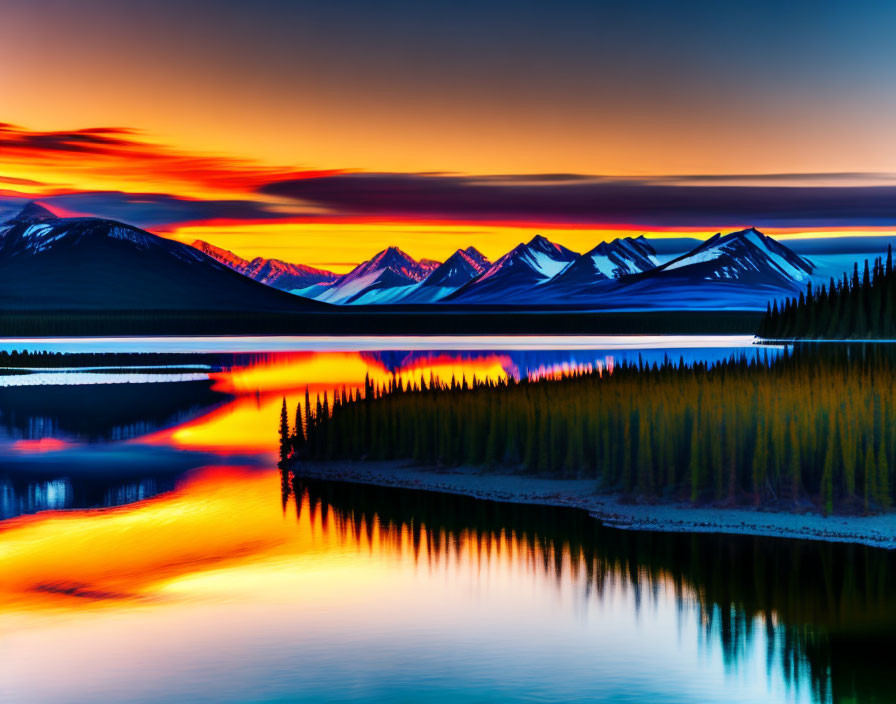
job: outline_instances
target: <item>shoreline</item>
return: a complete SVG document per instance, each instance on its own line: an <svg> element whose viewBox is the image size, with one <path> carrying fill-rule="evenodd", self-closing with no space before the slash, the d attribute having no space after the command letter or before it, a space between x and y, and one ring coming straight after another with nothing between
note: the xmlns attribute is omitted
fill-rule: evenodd
<svg viewBox="0 0 896 704"><path fill-rule="evenodd" d="M596 493L594 480L577 480L542 478L533 476L486 473L477 468L428 469L400 461L376 462L333 462L290 462L288 467L297 477L456 494L483 500L574 508L586 511L605 526L618 529L686 533L714 533L851 543L886 549L896 549L896 513L862 516L823 516L819 513L790 513L748 508L717 508L670 502L650 504L624 503L618 495Z"/></svg>

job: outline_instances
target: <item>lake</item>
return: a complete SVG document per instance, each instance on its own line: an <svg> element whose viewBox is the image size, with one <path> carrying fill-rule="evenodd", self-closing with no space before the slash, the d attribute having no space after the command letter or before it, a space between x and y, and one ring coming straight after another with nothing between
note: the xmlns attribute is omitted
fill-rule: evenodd
<svg viewBox="0 0 896 704"><path fill-rule="evenodd" d="M731 536L690 536L614 530L576 511L483 502L454 496L301 480L275 469L276 426L283 397L292 412L303 397L394 378L497 378L677 359L711 361L735 355L774 355L778 348L757 350L749 337L680 337L570 338L100 338L0 341L0 351L71 352L67 358L29 356L29 364L0 372L0 621L3 649L0 702L574 701L653 702L828 702L896 700L889 660L896 621L896 563L889 552L856 546Z"/></svg>

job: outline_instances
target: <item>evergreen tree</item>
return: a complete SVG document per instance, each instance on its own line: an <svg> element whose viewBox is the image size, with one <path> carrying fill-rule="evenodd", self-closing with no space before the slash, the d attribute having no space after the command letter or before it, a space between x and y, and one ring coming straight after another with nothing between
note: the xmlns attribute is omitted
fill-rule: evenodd
<svg viewBox="0 0 896 704"><path fill-rule="evenodd" d="M280 440L279 458L281 463L285 463L290 454L291 442L289 426L287 406L285 396L282 402L282 406L280 416L279 434Z"/></svg>

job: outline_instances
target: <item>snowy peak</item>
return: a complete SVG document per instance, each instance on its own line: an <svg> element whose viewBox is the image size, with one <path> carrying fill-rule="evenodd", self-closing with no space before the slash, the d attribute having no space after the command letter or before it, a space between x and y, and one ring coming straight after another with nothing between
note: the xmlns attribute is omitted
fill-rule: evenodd
<svg viewBox="0 0 896 704"><path fill-rule="evenodd" d="M370 260L361 264L343 278L350 280L378 271L389 270L414 282L419 282L441 264L433 260L424 260L418 261L397 247L393 246L379 252Z"/></svg>
<svg viewBox="0 0 896 704"><path fill-rule="evenodd" d="M315 298L321 301L340 304L361 302L368 303L387 302L395 292L391 289L401 289L420 283L441 264L433 260L424 260L418 261L397 247L393 246L379 252L371 259L362 263L346 274L335 281L334 284Z"/></svg>
<svg viewBox="0 0 896 704"><path fill-rule="evenodd" d="M259 282L285 291L289 291L319 284L327 284L338 278L336 274L304 265L294 264L275 259L257 257L249 261L225 249L217 247L201 240L195 240L191 246L237 272Z"/></svg>
<svg viewBox="0 0 896 704"><path fill-rule="evenodd" d="M602 243L583 256L590 258L594 267L603 273L609 278L617 278L650 270L659 265L655 250L643 236L636 238L626 237Z"/></svg>
<svg viewBox="0 0 896 704"><path fill-rule="evenodd" d="M490 267L486 270L477 282L515 272L534 279L533 283L540 283L554 277L580 255L558 244L552 242L539 234L527 243L520 244L499 259Z"/></svg>
<svg viewBox="0 0 896 704"><path fill-rule="evenodd" d="M69 218L48 217L42 213L31 210L32 216L39 219L15 219L7 222L0 230L0 255L9 257L33 255L70 249L89 243L99 246L109 246L110 241L128 242L139 249L157 248L164 245L175 257L196 259L200 256L187 246L165 240L138 228L112 220L85 217Z"/></svg>
<svg viewBox="0 0 896 704"><path fill-rule="evenodd" d="M466 249L459 249L425 279L421 285L427 287L458 288L482 273L489 265L488 260L477 250L473 246Z"/></svg>
<svg viewBox="0 0 896 704"><path fill-rule="evenodd" d="M619 238L610 242L601 243L568 266L554 281L558 284L587 284L592 282L613 280L651 270L659 264L655 251L643 235L636 238Z"/></svg>
<svg viewBox="0 0 896 704"><path fill-rule="evenodd" d="M0 226L0 305L29 310L107 310L210 310L233 311L287 310L312 304L264 286L237 273L186 244L160 237L141 229L113 220L89 217L59 218L29 207L22 219L11 220Z"/></svg>
<svg viewBox="0 0 896 704"><path fill-rule="evenodd" d="M718 281L737 281L745 283L801 283L810 279L815 266L783 245L753 227L725 235L717 234L690 252L667 263L658 269L660 272Z"/></svg>
<svg viewBox="0 0 896 704"><path fill-rule="evenodd" d="M465 250L457 250L463 253L478 266L483 270L492 264L479 250L472 246L468 246Z"/></svg>
<svg viewBox="0 0 896 704"><path fill-rule="evenodd" d="M329 271L323 270L304 265L290 263L275 259L267 259L260 257L256 257L247 264L243 273L256 281L285 290L291 290L312 285L329 283L336 280L339 276Z"/></svg>
<svg viewBox="0 0 896 704"><path fill-rule="evenodd" d="M534 287L538 287L554 278L573 261L578 258L578 254L537 234L530 242L520 244L499 259L476 278L445 299L462 302L490 302L495 301L506 302L508 296L530 293Z"/></svg>

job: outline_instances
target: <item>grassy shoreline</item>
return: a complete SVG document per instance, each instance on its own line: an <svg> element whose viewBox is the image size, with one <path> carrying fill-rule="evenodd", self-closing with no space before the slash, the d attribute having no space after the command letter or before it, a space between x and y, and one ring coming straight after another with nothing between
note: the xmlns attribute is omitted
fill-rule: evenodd
<svg viewBox="0 0 896 704"><path fill-rule="evenodd" d="M480 468L460 467L442 471L418 466L403 461L342 461L312 462L291 460L285 466L300 478L458 494L482 500L574 508L584 510L607 526L623 529L681 533L717 533L858 544L887 549L896 549L896 514L888 513L866 516L824 516L816 512L781 512L741 507L703 506L677 502L626 503L619 494L597 493L593 480L547 478L509 474L483 473Z"/></svg>

